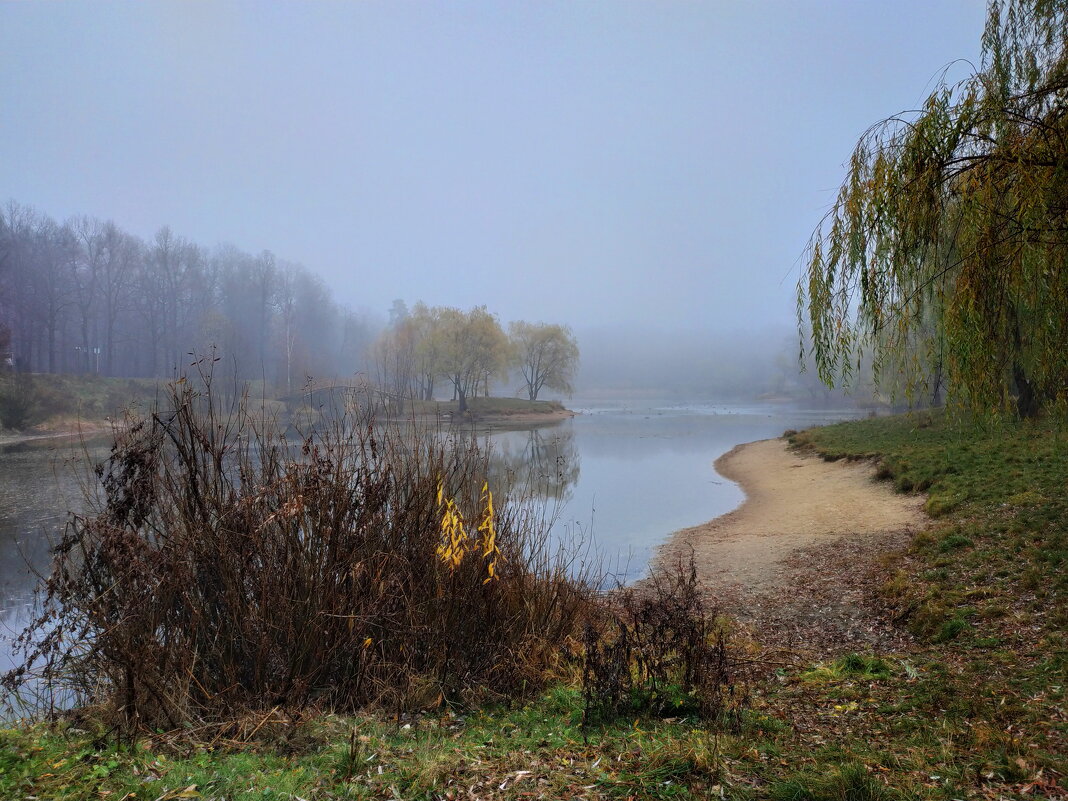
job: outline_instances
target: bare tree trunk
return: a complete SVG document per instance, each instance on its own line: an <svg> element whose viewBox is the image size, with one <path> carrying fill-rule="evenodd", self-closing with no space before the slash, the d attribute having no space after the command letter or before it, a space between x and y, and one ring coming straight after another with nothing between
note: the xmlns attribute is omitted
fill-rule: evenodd
<svg viewBox="0 0 1068 801"><path fill-rule="evenodd" d="M1040 406L1037 395L1031 382L1027 379L1026 374L1020 364L1014 360L1012 373L1016 391L1017 410L1020 418L1032 418L1037 416Z"/></svg>
<svg viewBox="0 0 1068 801"><path fill-rule="evenodd" d="M50 309L49 313L47 330L48 352L48 369L49 373L57 373L56 332L57 323L56 316L54 309Z"/></svg>
<svg viewBox="0 0 1068 801"><path fill-rule="evenodd" d="M1010 303L1007 307L1013 318L1013 342L1015 350L1012 366L1012 375L1015 386L1018 415L1022 418L1032 418L1037 415L1040 407L1039 399L1034 387L1019 360L1019 355L1022 351L1023 346L1019 320L1015 304Z"/></svg>

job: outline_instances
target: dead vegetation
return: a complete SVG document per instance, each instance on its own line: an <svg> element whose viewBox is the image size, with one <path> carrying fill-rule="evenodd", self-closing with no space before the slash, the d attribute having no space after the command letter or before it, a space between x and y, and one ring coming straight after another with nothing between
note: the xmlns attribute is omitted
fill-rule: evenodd
<svg viewBox="0 0 1068 801"><path fill-rule="evenodd" d="M728 650L726 630L716 624L717 615L704 604L692 557L687 566L680 562L671 570L659 570L638 587L622 588L601 608L599 619L588 619L584 627L582 657L583 720L585 725L612 719L625 714L696 717L715 728L737 729L747 698L744 663Z"/></svg>
<svg viewBox="0 0 1068 801"><path fill-rule="evenodd" d="M397 710L519 694L540 685L560 643L573 631L591 588L567 552L554 547L531 506L494 496L485 482L487 454L475 441L397 424L380 424L355 396L338 418L324 419L309 432L288 436L248 402L224 401L213 391L210 370L194 390L191 382L178 382L161 409L119 431L109 459L95 468L99 491L91 512L72 517L56 552L55 567L43 590L41 613L21 639L27 664L5 678L9 690L47 687L48 697L81 706L97 704L121 731L202 726L277 709L295 718L312 709L351 711L373 705Z"/></svg>

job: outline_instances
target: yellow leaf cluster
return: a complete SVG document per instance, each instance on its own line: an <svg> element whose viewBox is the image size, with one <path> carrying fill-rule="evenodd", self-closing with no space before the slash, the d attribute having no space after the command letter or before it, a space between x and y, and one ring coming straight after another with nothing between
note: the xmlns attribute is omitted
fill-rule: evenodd
<svg viewBox="0 0 1068 801"><path fill-rule="evenodd" d="M488 487L488 482L483 482L480 506L481 511L475 537L468 534L463 516L454 499L445 496L443 482L438 481L437 504L441 512L440 541L436 551L438 557L453 571L460 566L468 553L479 553L486 561L487 576L483 583L496 579L496 566L500 552L497 546L497 534L495 526L495 513L492 494Z"/></svg>

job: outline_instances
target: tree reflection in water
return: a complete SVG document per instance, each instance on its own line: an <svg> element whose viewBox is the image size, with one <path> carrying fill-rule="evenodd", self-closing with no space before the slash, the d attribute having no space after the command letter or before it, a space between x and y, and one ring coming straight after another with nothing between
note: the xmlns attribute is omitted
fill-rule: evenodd
<svg viewBox="0 0 1068 801"><path fill-rule="evenodd" d="M581 462L571 427L552 427L502 433L493 437L489 468L491 484L515 497L552 501L558 507L569 501L580 476Z"/></svg>

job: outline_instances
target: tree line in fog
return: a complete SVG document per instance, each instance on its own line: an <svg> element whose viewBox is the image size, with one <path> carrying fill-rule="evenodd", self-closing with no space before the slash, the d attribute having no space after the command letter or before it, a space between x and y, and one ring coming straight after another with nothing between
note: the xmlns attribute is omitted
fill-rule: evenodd
<svg viewBox="0 0 1068 801"><path fill-rule="evenodd" d="M410 312L402 301L395 301L387 327L336 303L322 278L298 264L278 259L268 250L253 255L226 244L210 250L162 226L148 242L121 229L113 222L82 216L61 222L13 200L0 209L0 366L21 372L91 374L119 377L173 378L196 357L213 351L238 380L260 380L287 393L298 391L308 379L366 374L383 390L400 397L432 400L436 391L450 391L464 408L467 397L488 392L492 383L535 400L543 389L571 392L579 348L570 329L557 325L514 322L506 333L498 319L483 306L466 311L417 303Z"/></svg>
<svg viewBox="0 0 1068 801"><path fill-rule="evenodd" d="M26 206L11 201L0 210L0 353L8 367L28 372L78 373L128 377L171 377L190 361L190 353L205 353L213 346L241 379L263 380L280 387L294 388L308 376L349 374L365 368L363 357L376 332L366 318L335 303L322 279L301 265L281 260L268 251L253 255L226 244L210 250L163 227L148 242L110 223L86 216L59 222Z"/></svg>

